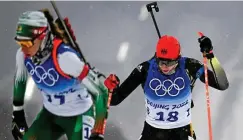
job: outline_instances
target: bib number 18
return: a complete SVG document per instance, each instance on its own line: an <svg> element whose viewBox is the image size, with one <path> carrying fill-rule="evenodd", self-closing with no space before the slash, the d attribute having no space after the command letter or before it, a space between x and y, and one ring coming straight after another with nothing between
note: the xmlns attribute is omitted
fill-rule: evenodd
<svg viewBox="0 0 243 140"><path fill-rule="evenodd" d="M169 116L165 118L167 118L166 121L173 122L177 121L178 119L178 114L180 114L176 111L172 111L174 112L169 112L168 115ZM164 112L159 112L156 114L160 117L157 119L155 119L161 121L165 121L165 119Z"/></svg>
<svg viewBox="0 0 243 140"><path fill-rule="evenodd" d="M159 118L157 118L154 120L163 121L176 122L178 119L179 112L175 111L171 111L173 112L169 112L167 118L164 114L164 112L159 112L155 114L157 114ZM190 116L190 109L191 108L187 109L187 117Z"/></svg>

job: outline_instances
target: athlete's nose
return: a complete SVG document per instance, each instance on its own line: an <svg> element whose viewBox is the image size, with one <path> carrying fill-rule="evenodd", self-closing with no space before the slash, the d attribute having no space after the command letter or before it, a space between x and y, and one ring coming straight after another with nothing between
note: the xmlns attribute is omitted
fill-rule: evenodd
<svg viewBox="0 0 243 140"><path fill-rule="evenodd" d="M166 70L169 68L167 65L163 64L159 66L161 67L159 68Z"/></svg>

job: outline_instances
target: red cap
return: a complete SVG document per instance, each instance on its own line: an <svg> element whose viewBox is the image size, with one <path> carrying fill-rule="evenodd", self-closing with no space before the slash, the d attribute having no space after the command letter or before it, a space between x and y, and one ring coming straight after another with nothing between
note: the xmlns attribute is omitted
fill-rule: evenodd
<svg viewBox="0 0 243 140"><path fill-rule="evenodd" d="M156 56L157 58L168 59L178 59L180 55L180 44L178 40L175 37L171 36L166 35L162 36L159 40L157 44L156 51Z"/></svg>

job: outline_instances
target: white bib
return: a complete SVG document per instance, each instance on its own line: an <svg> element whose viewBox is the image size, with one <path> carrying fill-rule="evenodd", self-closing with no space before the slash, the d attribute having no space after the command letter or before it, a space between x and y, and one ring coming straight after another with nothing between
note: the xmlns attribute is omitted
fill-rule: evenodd
<svg viewBox="0 0 243 140"><path fill-rule="evenodd" d="M151 100L147 98L145 98L146 106L147 110L146 117L146 122L152 126L156 128L167 129L169 129L181 127L187 125L191 123L191 93L184 101L180 102L160 103L161 102Z"/></svg>
<svg viewBox="0 0 243 140"><path fill-rule="evenodd" d="M73 116L81 114L85 112L92 106L93 102L91 96L88 92L86 88L72 88L61 94L47 93L46 93L42 91L42 94L44 98L43 103L46 109L52 113L59 116ZM79 87L83 86L82 84L78 84Z"/></svg>

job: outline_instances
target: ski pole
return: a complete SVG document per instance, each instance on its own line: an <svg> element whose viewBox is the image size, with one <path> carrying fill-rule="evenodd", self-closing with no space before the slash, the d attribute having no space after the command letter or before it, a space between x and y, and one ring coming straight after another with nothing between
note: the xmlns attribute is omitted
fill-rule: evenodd
<svg viewBox="0 0 243 140"><path fill-rule="evenodd" d="M81 50L80 49L79 45L74 40L70 34L70 33L65 23L64 22L62 17L54 1L52 0L50 1L53 7L55 12L56 12L56 14L60 20L60 22L63 27L63 28L67 35L72 47L79 53L81 58L84 62L84 63L88 63L87 62Z"/></svg>
<svg viewBox="0 0 243 140"><path fill-rule="evenodd" d="M112 91L109 91L108 94L107 108L107 116L104 120L103 126L101 134L104 135L105 133L106 126L107 122L108 112L110 108L110 104L112 96Z"/></svg>
<svg viewBox="0 0 243 140"><path fill-rule="evenodd" d="M96 123L96 126L93 131L93 133L97 135L104 136L106 128L107 121L108 117L109 110L110 108L110 104L112 96L113 91L112 90L108 90L108 98L106 106L107 104L107 110L106 114L104 118L100 123L99 121L97 125Z"/></svg>
<svg viewBox="0 0 243 140"><path fill-rule="evenodd" d="M207 108L208 120L209 136L209 140L213 140L212 125L211 120L211 116L210 101L209 91L208 80L208 72L207 61L206 54L204 51L203 56L204 71L205 75L205 82L206 94ZM201 32L198 32L198 35L201 37L205 35Z"/></svg>
<svg viewBox="0 0 243 140"><path fill-rule="evenodd" d="M156 29L159 39L161 36L157 23L155 17L153 13L153 7L157 13L158 11L159 13L159 8L157 4L157 2L153 2L151 3L146 5L148 12L150 12L151 16L153 20L154 25Z"/></svg>

